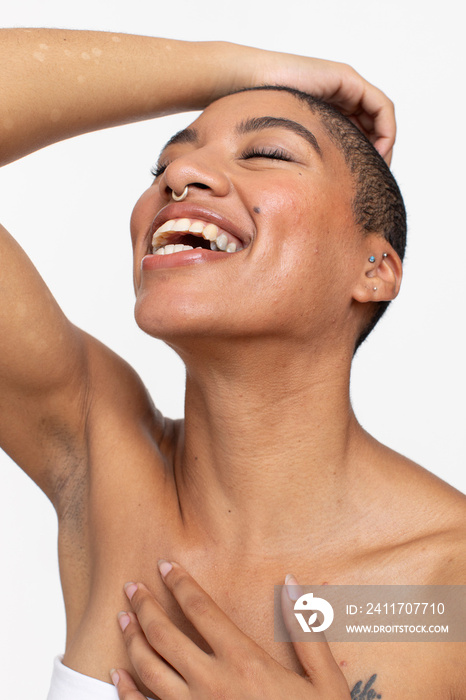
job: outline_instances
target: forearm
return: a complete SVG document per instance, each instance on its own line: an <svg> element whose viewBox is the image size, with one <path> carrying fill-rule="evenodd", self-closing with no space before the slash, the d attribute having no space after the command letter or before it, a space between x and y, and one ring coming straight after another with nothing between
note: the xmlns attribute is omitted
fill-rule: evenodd
<svg viewBox="0 0 466 700"><path fill-rule="evenodd" d="M2 69L0 73L0 163L4 164L54 142L85 132L175 112L201 109L212 100L235 88L235 80L241 81L238 54L243 52L245 60L249 49L220 42L186 42L131 35L97 32L37 29L0 30L0 52Z"/></svg>
<svg viewBox="0 0 466 700"><path fill-rule="evenodd" d="M387 97L348 66L323 60L260 50L223 42L187 42L123 34L100 32L36 29L0 29L0 166L56 141L93 130L177 112L201 109L214 100L239 88L265 84L286 85L303 90L331 103L353 119L389 162L395 135L394 107Z"/></svg>

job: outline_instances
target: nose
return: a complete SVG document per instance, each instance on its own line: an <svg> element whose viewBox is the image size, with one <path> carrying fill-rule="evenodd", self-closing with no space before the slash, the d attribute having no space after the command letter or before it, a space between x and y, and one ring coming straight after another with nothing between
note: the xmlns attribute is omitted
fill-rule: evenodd
<svg viewBox="0 0 466 700"><path fill-rule="evenodd" d="M179 156L169 163L161 177L159 186L161 194L168 200L172 198L172 192L179 197L185 190L186 186L190 187L188 192L192 195L196 189L218 197L226 196L231 191L231 182L227 174L220 164L218 156L216 158L214 153L206 148L197 150L191 153Z"/></svg>

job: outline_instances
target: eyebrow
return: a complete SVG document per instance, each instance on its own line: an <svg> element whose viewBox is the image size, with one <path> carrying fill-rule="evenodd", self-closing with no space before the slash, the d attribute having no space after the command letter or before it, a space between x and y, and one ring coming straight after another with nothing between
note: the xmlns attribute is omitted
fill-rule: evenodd
<svg viewBox="0 0 466 700"><path fill-rule="evenodd" d="M196 143L199 138L198 133L193 127L188 127L183 129L172 136L162 149L161 154L170 146L177 144Z"/></svg>
<svg viewBox="0 0 466 700"><path fill-rule="evenodd" d="M299 123L285 118L280 118L269 116L262 116L248 119L240 123L237 128L238 134L243 134L258 131L265 129L278 128L283 128L293 132L307 141L322 159L322 152L317 140L313 133Z"/></svg>
<svg viewBox="0 0 466 700"><path fill-rule="evenodd" d="M244 134L264 130L262 129L282 128L287 129L292 132L305 139L311 145L322 159L322 152L315 135L301 124L290 119L268 116L250 118L241 122L236 128L237 134ZM160 155L169 147L173 145L197 143L199 139L199 135L196 129L188 127L178 132L172 136L162 149Z"/></svg>

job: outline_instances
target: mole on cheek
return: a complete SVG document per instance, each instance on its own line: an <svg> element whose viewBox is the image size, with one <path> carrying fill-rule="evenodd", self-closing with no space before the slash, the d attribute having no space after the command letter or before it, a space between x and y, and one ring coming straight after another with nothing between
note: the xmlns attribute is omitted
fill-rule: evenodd
<svg viewBox="0 0 466 700"><path fill-rule="evenodd" d="M256 206L253 209L254 212L258 214L262 213L261 212L260 208Z"/></svg>

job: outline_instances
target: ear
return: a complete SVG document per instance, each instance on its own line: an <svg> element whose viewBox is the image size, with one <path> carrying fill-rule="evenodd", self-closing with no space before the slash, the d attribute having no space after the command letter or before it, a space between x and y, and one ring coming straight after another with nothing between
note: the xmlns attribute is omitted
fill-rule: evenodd
<svg viewBox="0 0 466 700"><path fill-rule="evenodd" d="M353 290L353 298L360 303L391 301L397 296L401 285L402 275L402 263L400 257L389 243L381 236L374 234L364 238L364 244L361 248L361 253L364 257L361 262L361 272Z"/></svg>

